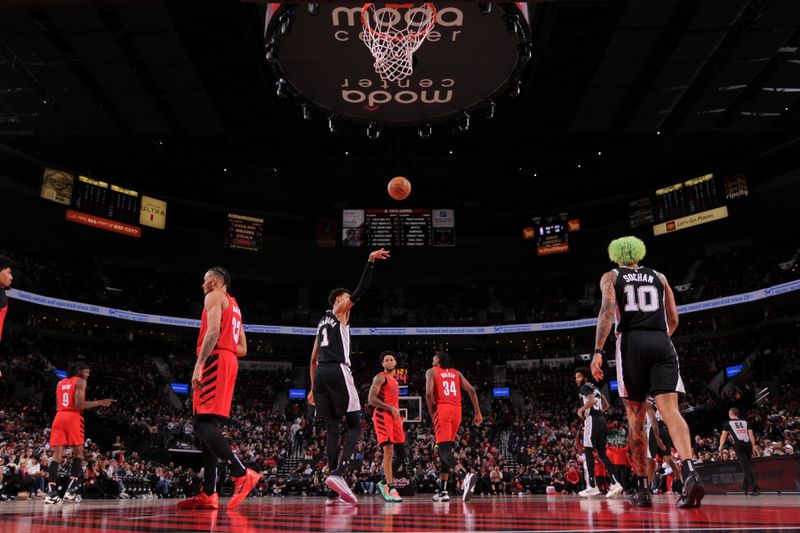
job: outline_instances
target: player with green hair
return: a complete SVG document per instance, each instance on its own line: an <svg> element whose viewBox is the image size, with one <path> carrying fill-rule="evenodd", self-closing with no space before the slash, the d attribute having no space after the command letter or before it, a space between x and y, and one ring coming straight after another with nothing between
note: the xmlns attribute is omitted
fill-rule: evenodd
<svg viewBox="0 0 800 533"><path fill-rule="evenodd" d="M630 447L636 475L631 503L638 506L648 506L652 504L646 481L648 439L643 427L647 410L646 398L652 395L667 427L671 438L682 459L683 492L677 503L679 508L699 507L705 491L692 462L693 455L690 431L678 408L678 395L686 392L680 373L679 359L670 337L678 326L678 312L673 292L664 275L650 268L638 265L646 253L646 246L640 238L627 236L613 240L608 247L609 258L618 266L601 277L602 303L598 318L594 355L591 365L592 376L598 381L603 379L604 373L602 369L605 342L615 324L616 343L615 358L619 394L625 406L629 423Z"/></svg>
<svg viewBox="0 0 800 533"><path fill-rule="evenodd" d="M614 240L609 244L608 251L610 260L618 265L625 266L635 265L645 257L646 253L646 246L642 240L633 236L626 236Z"/></svg>

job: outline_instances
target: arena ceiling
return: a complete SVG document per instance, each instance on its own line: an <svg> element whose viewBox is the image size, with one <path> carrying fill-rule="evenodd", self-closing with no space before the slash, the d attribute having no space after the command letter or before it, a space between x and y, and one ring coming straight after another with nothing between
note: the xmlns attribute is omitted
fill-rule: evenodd
<svg viewBox="0 0 800 533"><path fill-rule="evenodd" d="M800 2L796 0L556 0L530 3L533 57L522 78L522 94L517 98L501 97L493 120L475 116L466 134L441 126L428 141L419 139L415 128L387 129L378 141L368 140L362 125L344 125L332 135L322 114L304 120L296 103L276 97L275 79L263 54L264 4L231 0L128 0L58 1L10 0L0 5L0 145L76 171L116 177L123 183L178 197L241 203L243 207L297 209L369 202L393 174L407 174L415 185L416 202L449 200L452 205L495 202L516 206L565 204L641 190L695 173L746 166L766 171L773 159L763 154L792 154L800 126Z"/></svg>

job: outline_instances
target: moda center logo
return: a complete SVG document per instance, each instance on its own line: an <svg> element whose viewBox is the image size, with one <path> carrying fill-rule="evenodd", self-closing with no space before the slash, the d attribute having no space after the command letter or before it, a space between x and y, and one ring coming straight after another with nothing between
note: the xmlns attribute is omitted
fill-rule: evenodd
<svg viewBox="0 0 800 533"><path fill-rule="evenodd" d="M345 77L342 82L341 91L342 100L349 104L362 104L366 111L375 111L385 104L392 103L407 105L419 103L433 105L450 103L453 98L453 89L456 84L455 80L449 77L438 79L425 78L413 82L408 78L394 82L367 78L355 79ZM457 42L462 35L464 23L464 12L458 7L444 7L436 12L436 26L429 33L423 46L442 41L448 43ZM363 40L362 7L340 7L331 10L331 20L335 41L348 42L354 39ZM418 32L423 29L419 21L425 19L417 16L422 7L403 9L385 7L376 10L372 15L376 20L390 20L392 25L401 25L408 28L410 33Z"/></svg>
<svg viewBox="0 0 800 533"><path fill-rule="evenodd" d="M364 40L366 33L362 20L362 5L339 2L319 3L319 10L315 15L302 8L291 11L295 18L290 33L282 33L282 14L290 11L289 5L276 8L268 22L266 38L274 52L271 66L276 75L300 98L331 116L390 125L413 124L447 120L460 116L466 110L486 105L489 99L506 90L520 66L520 35L508 33L507 14L519 8L512 4L483 15L476 4L444 0L436 5L435 25L414 55L413 74L398 81L384 81L376 71L374 58ZM389 24L411 32L424 31L426 20L419 5L397 4L390 7L382 4L374 7L368 20L380 22L383 29Z"/></svg>

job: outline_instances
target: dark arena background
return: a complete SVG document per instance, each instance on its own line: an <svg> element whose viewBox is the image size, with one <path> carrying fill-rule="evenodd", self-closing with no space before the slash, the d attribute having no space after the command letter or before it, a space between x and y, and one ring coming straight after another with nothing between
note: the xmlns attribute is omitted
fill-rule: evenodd
<svg viewBox="0 0 800 533"><path fill-rule="evenodd" d="M547 0L505 3L468 1L368 5L348 2L272 3L256 0L2 0L0 15L0 532L153 532L776 531L800 527L800 0ZM609 258L609 242L630 235L647 245L639 274L611 273L611 292L601 290L601 277L619 266ZM396 380L405 445L384 446L375 433L391 422L389 380ZM340 383L349 415L316 417L329 383ZM670 370L654 365L630 338L634 333L659 337ZM442 437L443 399L463 415L456 437ZM633 384L656 396L655 422L631 394ZM201 413L209 397L216 403L236 380L230 411ZM462 382L435 381L448 372L431 364L447 353ZM359 282L368 256L381 248L391 256L374 260L371 282ZM336 305L324 321L330 289L355 286ZM662 278L647 280L649 266L665 276L678 307L675 317ZM311 374L339 366L343 375L318 376L310 405ZM395 370L381 375L384 350L396 357ZM625 320L662 324L651 330L626 329ZM579 386L592 362L604 375ZM466 381L474 387L482 423L478 424Z"/></svg>

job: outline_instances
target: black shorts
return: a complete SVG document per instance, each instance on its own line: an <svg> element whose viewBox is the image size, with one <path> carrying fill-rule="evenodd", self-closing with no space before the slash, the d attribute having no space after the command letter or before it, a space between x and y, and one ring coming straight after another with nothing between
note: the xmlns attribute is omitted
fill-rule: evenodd
<svg viewBox="0 0 800 533"><path fill-rule="evenodd" d="M663 426L655 427L657 426L651 426L648 438L650 457L653 458L659 457L663 459L664 458L672 455L671 451L672 443L667 428ZM664 450L660 449L656 441L655 432L658 429L661 440L665 446Z"/></svg>
<svg viewBox="0 0 800 533"><path fill-rule="evenodd" d="M350 367L344 364L330 363L325 363L316 366L313 391L316 408L316 415L321 417L331 415L335 417L343 417L346 413L362 410L357 390L354 383Z"/></svg>
<svg viewBox="0 0 800 533"><path fill-rule="evenodd" d="M584 427L583 446L606 451L607 446L608 427L606 421L603 416L588 416L584 422Z"/></svg>
<svg viewBox="0 0 800 533"><path fill-rule="evenodd" d="M643 403L648 395L655 396L667 393L685 393L684 385L680 375L679 360L671 340L665 331L639 330L618 333L616 345L616 369L620 397Z"/></svg>

